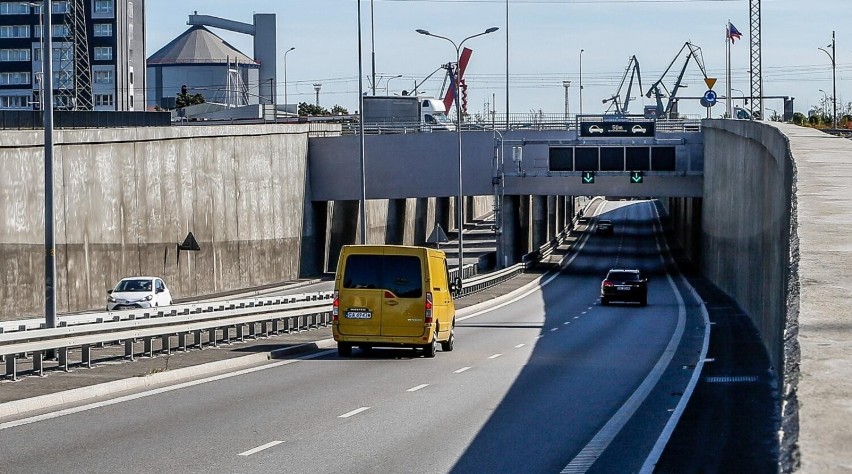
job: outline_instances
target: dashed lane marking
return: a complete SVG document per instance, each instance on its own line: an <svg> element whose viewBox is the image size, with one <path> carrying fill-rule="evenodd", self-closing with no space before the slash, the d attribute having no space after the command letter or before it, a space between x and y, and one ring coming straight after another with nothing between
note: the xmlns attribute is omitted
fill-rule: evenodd
<svg viewBox="0 0 852 474"><path fill-rule="evenodd" d="M559 329L557 328L553 328L549 331L554 332L552 331L556 331Z"/></svg>
<svg viewBox="0 0 852 474"><path fill-rule="evenodd" d="M466 371L472 368L470 367L464 367L459 369L455 371L453 372L457 374L458 374Z"/></svg>
<svg viewBox="0 0 852 474"><path fill-rule="evenodd" d="M259 452L265 450L283 443L285 441L273 441L257 447L243 452L238 454L240 456L250 456Z"/></svg>
<svg viewBox="0 0 852 474"><path fill-rule="evenodd" d="M513 347L517 348L521 348L525 346L527 344L520 343L522 344L519 344Z"/></svg>
<svg viewBox="0 0 852 474"><path fill-rule="evenodd" d="M429 386L429 384L422 384L411 388L406 391L408 392L414 392Z"/></svg>
<svg viewBox="0 0 852 474"><path fill-rule="evenodd" d="M488 359L495 359L501 356L502 354L500 353L498 353L488 357Z"/></svg>
<svg viewBox="0 0 852 474"><path fill-rule="evenodd" d="M370 407L362 407L357 409L356 409L344 414L339 416L339 418L348 418L353 416L370 409Z"/></svg>

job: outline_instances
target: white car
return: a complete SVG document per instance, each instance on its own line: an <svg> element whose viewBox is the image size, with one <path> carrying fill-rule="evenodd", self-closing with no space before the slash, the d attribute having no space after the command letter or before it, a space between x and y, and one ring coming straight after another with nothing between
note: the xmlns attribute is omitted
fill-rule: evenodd
<svg viewBox="0 0 852 474"><path fill-rule="evenodd" d="M172 304L172 297L170 292L162 279L155 277L130 277L122 279L113 289L107 291L107 311L136 308L151 308L161 306L168 306Z"/></svg>

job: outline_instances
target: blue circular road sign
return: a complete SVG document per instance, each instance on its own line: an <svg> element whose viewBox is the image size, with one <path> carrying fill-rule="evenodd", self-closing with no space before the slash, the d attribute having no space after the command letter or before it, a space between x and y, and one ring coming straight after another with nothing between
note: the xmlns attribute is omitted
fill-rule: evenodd
<svg viewBox="0 0 852 474"><path fill-rule="evenodd" d="M711 89L712 90L707 90L704 94L703 98L711 107L716 104L717 100L717 96L716 92Z"/></svg>

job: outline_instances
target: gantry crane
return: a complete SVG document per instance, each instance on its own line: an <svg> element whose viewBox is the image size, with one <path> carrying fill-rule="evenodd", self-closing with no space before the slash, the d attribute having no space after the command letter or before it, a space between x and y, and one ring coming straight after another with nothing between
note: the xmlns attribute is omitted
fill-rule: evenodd
<svg viewBox="0 0 852 474"><path fill-rule="evenodd" d="M630 58L618 89L615 95L608 99L603 99L603 104L610 103L607 113L614 107L616 115L623 116L628 114L629 104L632 99L631 95L634 79L637 79L641 95L642 89L641 72L638 60L635 55ZM622 100L621 94L626 82L628 85L626 93ZM630 78L628 83L627 79L629 74Z"/></svg>
<svg viewBox="0 0 852 474"><path fill-rule="evenodd" d="M655 95L657 112L657 117L661 118L670 116L672 109L678 90L683 86L682 81L687 68L691 59L694 59L705 79L708 78L704 64L701 48L687 41L672 61L660 78L650 87L646 96L650 98ZM671 90L666 87L663 81L671 70L675 63L685 51L688 51L686 58L675 83ZM667 104L663 106L663 97L669 98Z"/></svg>

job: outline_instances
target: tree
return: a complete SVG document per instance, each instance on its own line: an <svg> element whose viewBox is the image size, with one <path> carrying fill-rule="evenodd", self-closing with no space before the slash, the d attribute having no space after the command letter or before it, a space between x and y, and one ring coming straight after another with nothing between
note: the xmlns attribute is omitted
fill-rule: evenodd
<svg viewBox="0 0 852 474"><path fill-rule="evenodd" d="M802 126L806 122L806 118L804 114L800 112L795 112L792 117L792 121L794 124Z"/></svg>
<svg viewBox="0 0 852 474"><path fill-rule="evenodd" d="M328 110L320 106L313 104L309 104L305 102L301 102L298 106L298 115L303 116L320 116L329 115L330 113Z"/></svg>
<svg viewBox="0 0 852 474"><path fill-rule="evenodd" d="M335 105L331 110L331 114L334 115L349 115L349 113L347 109L339 105Z"/></svg>
<svg viewBox="0 0 852 474"><path fill-rule="evenodd" d="M181 87L181 92L177 94L176 99L176 108L182 108L193 105L204 103L205 99L203 95L199 93L193 95L189 95L186 84Z"/></svg>

